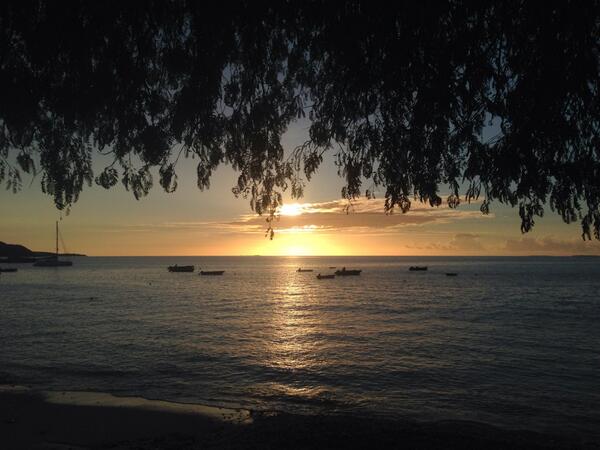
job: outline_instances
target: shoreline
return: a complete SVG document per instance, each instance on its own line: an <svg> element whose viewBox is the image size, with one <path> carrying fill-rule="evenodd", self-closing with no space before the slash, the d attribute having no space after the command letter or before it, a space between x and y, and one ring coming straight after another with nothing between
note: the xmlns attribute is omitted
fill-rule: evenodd
<svg viewBox="0 0 600 450"><path fill-rule="evenodd" d="M217 449L268 448L397 448L447 449L452 448L589 449L600 448L597 443L589 443L576 439L543 434L531 431L503 429L480 422L458 421L442 421L423 423L349 416L298 415L286 413L264 412L144 399L140 397L120 397L105 393L64 391L43 391L21 386L0 385L0 447L13 450L26 449L106 448L119 449L145 449L213 448Z"/></svg>

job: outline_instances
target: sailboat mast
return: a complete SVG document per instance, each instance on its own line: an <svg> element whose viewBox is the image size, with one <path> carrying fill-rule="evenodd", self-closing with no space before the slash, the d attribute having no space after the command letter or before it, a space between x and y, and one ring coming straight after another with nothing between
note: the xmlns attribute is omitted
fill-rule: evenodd
<svg viewBox="0 0 600 450"><path fill-rule="evenodd" d="M56 221L56 256L58 259L58 221Z"/></svg>

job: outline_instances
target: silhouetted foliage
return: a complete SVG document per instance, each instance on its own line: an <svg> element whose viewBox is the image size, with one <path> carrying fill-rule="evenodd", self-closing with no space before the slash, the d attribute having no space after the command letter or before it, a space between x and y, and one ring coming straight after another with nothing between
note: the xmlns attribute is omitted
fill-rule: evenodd
<svg viewBox="0 0 600 450"><path fill-rule="evenodd" d="M253 211L272 214L286 189L296 198L325 157L334 158L345 181L342 195L348 199L385 189L385 209L408 211L413 198L440 206L440 188L450 188L449 207L483 197L481 212L487 213L492 200L519 207L523 233L530 230L547 205L569 223L580 219L585 237L600 236L600 105L599 101L600 23L599 1L405 2L329 2L325 1L231 2L215 7L212 2L172 1L133 2L33 1L3 2L0 8L0 179L16 192L22 185L21 171L41 174L42 189L53 197L60 210L75 202L84 185L93 182L91 159L95 150L114 156L114 162L94 179L106 189L120 182L139 199L154 185L150 169L157 166L161 187L170 192L177 188L176 166L182 156L196 158L198 188L207 189L214 169L225 162L240 173L233 194L249 197ZM290 123L305 116L310 119L310 140L286 156L280 140ZM499 134L484 139L483 130L492 123Z"/></svg>

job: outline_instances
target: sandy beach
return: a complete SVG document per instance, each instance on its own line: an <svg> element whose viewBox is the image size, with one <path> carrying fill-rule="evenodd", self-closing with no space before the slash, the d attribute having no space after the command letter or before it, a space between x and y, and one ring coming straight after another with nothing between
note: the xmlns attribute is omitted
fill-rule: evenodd
<svg viewBox="0 0 600 450"><path fill-rule="evenodd" d="M132 397L117 397L103 393L77 392L45 392L13 386L0 388L0 448L9 450L28 449L94 449L99 448L122 449L273 448L313 449L322 448L522 448L599 448L591 444L524 431L512 431L472 422L440 422L421 424L363 418L330 416L306 416L270 413L253 413L249 411L149 400Z"/></svg>

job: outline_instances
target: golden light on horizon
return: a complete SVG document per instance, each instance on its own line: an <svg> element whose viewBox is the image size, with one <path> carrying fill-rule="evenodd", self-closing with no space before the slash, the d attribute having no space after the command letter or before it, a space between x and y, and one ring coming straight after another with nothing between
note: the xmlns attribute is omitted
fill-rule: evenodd
<svg viewBox="0 0 600 450"><path fill-rule="evenodd" d="M307 247L295 246L291 246L285 249L285 253L290 256L304 256L311 255L310 251Z"/></svg>
<svg viewBox="0 0 600 450"><path fill-rule="evenodd" d="M276 232L275 239L263 241L257 248L256 252L265 255L287 256L334 255L347 253L348 249L340 247L340 242L329 235L303 231L298 230L290 232L280 233Z"/></svg>

